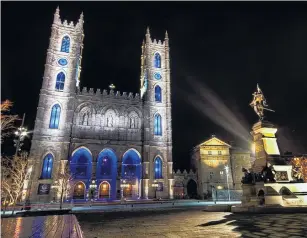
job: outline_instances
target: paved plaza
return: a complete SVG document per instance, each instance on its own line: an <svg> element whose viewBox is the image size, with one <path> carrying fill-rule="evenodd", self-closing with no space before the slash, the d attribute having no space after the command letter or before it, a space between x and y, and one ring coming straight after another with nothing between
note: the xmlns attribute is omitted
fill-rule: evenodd
<svg viewBox="0 0 307 238"><path fill-rule="evenodd" d="M266 237L307 237L307 214L237 214L217 212L205 212L196 208L190 209L181 209L169 210L134 212L104 213L98 214L77 214L77 218L86 238L105 237L167 237L171 238L180 237Z"/></svg>
<svg viewBox="0 0 307 238"><path fill-rule="evenodd" d="M91 211L73 215L57 216L47 216L10 218L2 219L1 229L2 233L2 237L33 237L37 238L42 237L46 238L71 237L81 238L82 237L91 238L118 237L167 237L171 238L180 237L272 237L307 237L307 214L236 214L220 212L205 212L199 207L187 207L185 208L174 208L170 209L162 208L158 210L128 211L116 212Z"/></svg>

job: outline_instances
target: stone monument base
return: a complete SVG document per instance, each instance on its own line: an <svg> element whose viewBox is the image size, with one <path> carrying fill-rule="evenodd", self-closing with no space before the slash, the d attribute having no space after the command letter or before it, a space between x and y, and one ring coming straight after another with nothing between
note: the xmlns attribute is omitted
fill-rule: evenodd
<svg viewBox="0 0 307 238"><path fill-rule="evenodd" d="M260 205L267 206L277 206L288 207L303 206L307 206L307 183L280 183L282 182L272 183L257 182L254 184L242 184L243 193L241 201L242 201L242 206L246 207L251 206L256 206Z"/></svg>

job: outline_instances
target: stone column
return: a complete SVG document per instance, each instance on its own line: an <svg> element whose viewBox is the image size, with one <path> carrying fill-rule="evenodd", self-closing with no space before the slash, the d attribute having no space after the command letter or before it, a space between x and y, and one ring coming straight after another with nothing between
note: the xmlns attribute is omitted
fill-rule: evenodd
<svg viewBox="0 0 307 238"><path fill-rule="evenodd" d="M174 179L169 179L169 199L173 199L174 197Z"/></svg>

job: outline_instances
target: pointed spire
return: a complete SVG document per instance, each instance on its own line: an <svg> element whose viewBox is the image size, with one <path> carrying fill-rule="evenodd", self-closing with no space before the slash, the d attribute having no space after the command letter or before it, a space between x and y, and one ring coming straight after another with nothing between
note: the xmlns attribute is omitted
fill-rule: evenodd
<svg viewBox="0 0 307 238"><path fill-rule="evenodd" d="M52 21L56 24L57 24L61 23L60 16L60 11L59 6L57 6L54 16L54 21Z"/></svg>
<svg viewBox="0 0 307 238"><path fill-rule="evenodd" d="M82 20L83 22L84 18L83 10L80 15L79 21L81 21Z"/></svg>
<svg viewBox="0 0 307 238"><path fill-rule="evenodd" d="M60 11L59 6L57 6L55 14L59 15Z"/></svg>
<svg viewBox="0 0 307 238"><path fill-rule="evenodd" d="M168 33L166 29L165 35L165 39L168 39Z"/></svg>
<svg viewBox="0 0 307 238"><path fill-rule="evenodd" d="M76 23L76 28L77 28L82 31L83 31L84 17L83 11L82 11L79 18L77 25Z"/></svg>
<svg viewBox="0 0 307 238"><path fill-rule="evenodd" d="M150 43L151 41L150 32L149 27L147 27L146 32L146 43Z"/></svg>

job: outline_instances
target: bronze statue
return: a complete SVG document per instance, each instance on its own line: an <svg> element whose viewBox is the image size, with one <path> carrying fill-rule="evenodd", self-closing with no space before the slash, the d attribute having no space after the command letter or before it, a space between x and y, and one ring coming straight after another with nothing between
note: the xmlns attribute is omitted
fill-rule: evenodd
<svg viewBox="0 0 307 238"><path fill-rule="evenodd" d="M253 97L253 101L250 104L250 105L254 110L259 117L260 120L263 120L264 116L263 110L266 110L274 112L274 110L269 109L264 96L258 84L257 85L257 91L252 94L254 98Z"/></svg>
<svg viewBox="0 0 307 238"><path fill-rule="evenodd" d="M293 173L293 177L296 178L297 181L299 181L303 180L303 175L302 166L298 166L296 167L295 167L292 169Z"/></svg>

